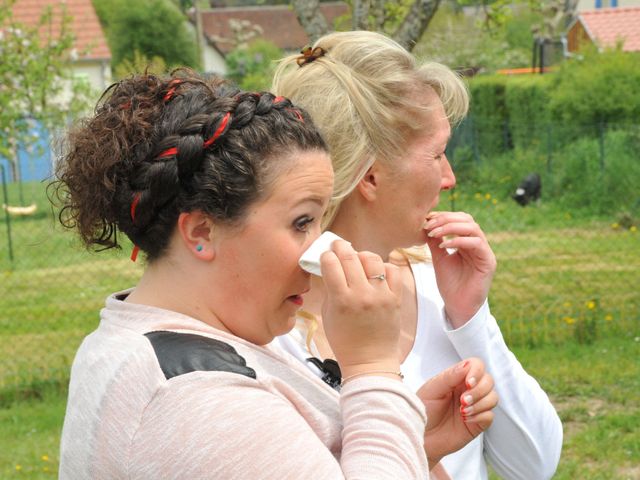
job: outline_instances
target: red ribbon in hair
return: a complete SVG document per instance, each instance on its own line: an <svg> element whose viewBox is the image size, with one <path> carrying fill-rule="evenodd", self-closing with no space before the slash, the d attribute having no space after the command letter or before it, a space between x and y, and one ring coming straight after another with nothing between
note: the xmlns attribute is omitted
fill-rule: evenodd
<svg viewBox="0 0 640 480"><path fill-rule="evenodd" d="M178 85L182 83L182 80L178 79L173 79L169 84L170 88L169 89L163 98L163 102L168 102L173 96L174 95Z"/></svg>
<svg viewBox="0 0 640 480"><path fill-rule="evenodd" d="M139 202L141 196L141 192L136 192L133 200L131 204L130 211L131 220L135 223L135 218L136 208ZM131 261L135 262L140 249L138 245L134 245L131 255Z"/></svg>
<svg viewBox="0 0 640 480"><path fill-rule="evenodd" d="M211 137L203 143L203 148L207 148L221 135L229 120L230 116L230 112L227 112L223 118L219 127L217 128L212 137Z"/></svg>

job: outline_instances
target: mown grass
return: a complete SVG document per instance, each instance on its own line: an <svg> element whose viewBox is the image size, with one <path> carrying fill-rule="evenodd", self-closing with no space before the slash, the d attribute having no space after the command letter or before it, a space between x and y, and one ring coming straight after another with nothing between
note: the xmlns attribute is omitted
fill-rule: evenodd
<svg viewBox="0 0 640 480"><path fill-rule="evenodd" d="M40 388L37 396L20 400L0 408L0 478L5 479L13 478L34 479L47 479L56 478L59 464L59 441L66 403L66 388L55 385L51 385Z"/></svg>
<svg viewBox="0 0 640 480"><path fill-rule="evenodd" d="M614 337L595 341L589 345L569 341L560 348L549 345L536 348L521 347L513 349L521 362L549 394L563 421L564 429L564 443L560 466L554 478L558 480L637 480L640 476L640 407L637 394L640 389L640 338L621 338ZM65 406L65 390L53 387L42 388L39 397L15 402L0 409L0 478L50 479L54 477L57 470L59 437Z"/></svg>
<svg viewBox="0 0 640 480"><path fill-rule="evenodd" d="M484 228L500 262L489 301L505 337L525 365L551 395L565 423L566 435L562 464L556 478L620 479L640 478L636 465L640 464L640 434L638 344L635 338L640 336L640 233L633 225L621 225L616 217L592 217L586 212L566 211L545 202L522 208L492 192L459 190L442 198L441 209L468 210ZM134 285L142 270L142 264L129 261L130 243L121 252L86 253L73 236L58 226L45 198L42 184L29 184L24 198L38 202L38 211L34 216L11 219L14 260L10 263L5 224L0 234L0 478L48 478L55 476L59 433L63 416L70 361L83 337L97 326L99 311L107 294Z"/></svg>

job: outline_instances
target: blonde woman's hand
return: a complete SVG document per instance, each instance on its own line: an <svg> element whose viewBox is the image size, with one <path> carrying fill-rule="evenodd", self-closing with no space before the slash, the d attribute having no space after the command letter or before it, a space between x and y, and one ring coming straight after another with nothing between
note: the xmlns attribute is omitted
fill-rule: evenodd
<svg viewBox="0 0 640 480"><path fill-rule="evenodd" d="M485 370L484 364L479 358L470 358L445 370L429 380L416 392L426 407L428 421L425 433L425 450L431 466L439 462L441 458L462 448L490 426L494 418L493 410L499 401L492 377Z"/></svg>
<svg viewBox="0 0 640 480"><path fill-rule="evenodd" d="M438 286L445 304L445 310L453 327L458 328L465 324L476 313L486 300L497 265L496 258L481 228L468 213L461 212L431 212L427 218L425 229L428 235L427 243L431 252ZM455 249L451 254L447 249Z"/></svg>
<svg viewBox="0 0 640 480"><path fill-rule="evenodd" d="M399 371L398 341L400 328L399 311L401 292L401 281L398 267L384 263L378 255L370 252L356 252L348 242L338 240L333 243L332 250L323 254L321 258L321 269L326 290L322 313L324 331L344 377L369 371Z"/></svg>

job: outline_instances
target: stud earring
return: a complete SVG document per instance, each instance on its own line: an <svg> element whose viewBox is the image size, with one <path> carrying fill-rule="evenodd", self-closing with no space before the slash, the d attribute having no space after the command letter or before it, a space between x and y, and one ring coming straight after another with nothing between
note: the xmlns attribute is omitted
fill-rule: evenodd
<svg viewBox="0 0 640 480"><path fill-rule="evenodd" d="M196 251L201 252L203 250L203 246L199 244L196 247Z"/></svg>

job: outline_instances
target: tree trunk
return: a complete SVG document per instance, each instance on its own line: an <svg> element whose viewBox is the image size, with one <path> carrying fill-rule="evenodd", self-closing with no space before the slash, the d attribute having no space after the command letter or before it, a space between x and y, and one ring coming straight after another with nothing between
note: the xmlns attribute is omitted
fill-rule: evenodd
<svg viewBox="0 0 640 480"><path fill-rule="evenodd" d="M353 30L367 30L369 26L369 20L368 22L369 12L369 0L364 0L360 1L354 0L352 4L352 26Z"/></svg>
<svg viewBox="0 0 640 480"><path fill-rule="evenodd" d="M385 9L385 0L373 0L372 13L374 20L374 29L377 31L382 31L384 24L386 20Z"/></svg>
<svg viewBox="0 0 640 480"><path fill-rule="evenodd" d="M409 51L413 49L424 33L440 4L441 0L415 0L407 14L392 37ZM352 29L357 30L367 30L382 31L386 20L384 7L386 0L352 0ZM319 0L292 0L292 5L299 22L309 37L311 42L315 42L320 37L330 32L327 20L319 9ZM370 23L370 15L374 21Z"/></svg>
<svg viewBox="0 0 640 480"><path fill-rule="evenodd" d="M393 36L394 39L409 51L413 49L422 36L438 8L441 0L416 0L411 7L409 12Z"/></svg>
<svg viewBox="0 0 640 480"><path fill-rule="evenodd" d="M299 22L308 36L312 45L318 38L330 32L329 31L328 22L319 8L319 0L293 0L292 5L297 16Z"/></svg>

